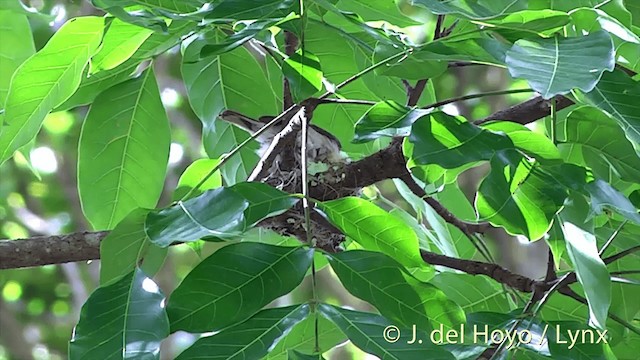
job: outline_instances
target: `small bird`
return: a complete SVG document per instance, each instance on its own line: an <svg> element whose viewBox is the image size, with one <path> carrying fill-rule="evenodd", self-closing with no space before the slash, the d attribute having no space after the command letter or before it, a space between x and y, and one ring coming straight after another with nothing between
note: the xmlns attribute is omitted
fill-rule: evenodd
<svg viewBox="0 0 640 360"><path fill-rule="evenodd" d="M307 158L308 162L335 164L345 162L345 157L341 150L341 145L338 139L330 133L316 125L310 124L307 139ZM251 118L238 112L230 110L226 110L218 116L223 120L239 127L253 135L268 123L272 121L275 117L271 116L262 116L257 120ZM281 132L292 118L284 116L282 120L272 126L255 139L261 144L258 154L261 158L269 147L277 134Z"/></svg>

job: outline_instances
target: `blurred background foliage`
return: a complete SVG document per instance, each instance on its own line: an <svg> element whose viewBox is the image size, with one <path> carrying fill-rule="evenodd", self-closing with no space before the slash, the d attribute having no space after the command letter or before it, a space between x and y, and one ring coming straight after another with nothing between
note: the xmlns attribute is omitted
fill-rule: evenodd
<svg viewBox="0 0 640 360"><path fill-rule="evenodd" d="M0 166L0 238L14 239L91 230L83 215L78 198L76 179L77 151L82 120L88 110L87 106L49 114L29 153L30 161L19 155ZM86 263L72 263L32 268L0 271L0 359L66 359L68 342L82 305L99 282L99 260ZM172 125L172 140L168 172L160 206L168 204L179 177L189 163L206 156L201 146L201 123L189 106L180 73L180 53L178 46L156 58L154 66L164 105ZM469 94L528 87L524 80L512 81L506 69L495 67L458 67L436 78L433 85L441 100ZM29 17L36 51L42 47L52 35L67 19L83 15L103 15L87 1L72 1L37 0L22 2L39 13ZM501 264L517 272L535 276L544 271L546 248L543 242L528 243L499 234L493 234L492 246L498 247ZM199 253L187 246L174 246L157 278L160 285L168 294L198 262L218 247L215 243L206 243ZM529 93L472 100L445 106L443 110L451 114L460 114L469 119L481 119L494 112L529 98ZM329 303L346 304L358 309L373 310L368 305L335 287L340 286L332 277L329 269L325 268L320 274L320 298ZM193 342L195 338L183 333L176 333L163 343L162 354L177 354ZM425 11L412 16L424 19L424 24L411 27L411 33L417 39L433 32L435 18ZM459 183L462 189L472 191L483 172L482 168L471 171L460 178ZM404 201L395 192L395 185L382 183L377 186L386 198L398 204ZM310 286L305 281L284 303L292 302L298 294L303 300L309 298ZM354 347L340 348L340 359L367 357ZM419 11L416 7L403 6L405 11ZM340 298L327 298L340 293Z"/></svg>

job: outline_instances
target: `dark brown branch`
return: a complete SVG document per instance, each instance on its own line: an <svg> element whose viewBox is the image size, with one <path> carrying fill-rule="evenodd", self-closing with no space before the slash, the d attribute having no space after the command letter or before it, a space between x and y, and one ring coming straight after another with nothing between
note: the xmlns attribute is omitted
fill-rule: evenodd
<svg viewBox="0 0 640 360"><path fill-rule="evenodd" d="M477 224L466 222L459 219L435 199L431 197L425 192L423 188L418 185L408 172L399 177L409 188L415 195L423 199L428 204L447 222L455 226L459 229L466 235L470 236L474 233L483 233L490 227L487 223Z"/></svg>
<svg viewBox="0 0 640 360"><path fill-rule="evenodd" d="M608 265L622 258L635 252L636 252L640 251L640 245L638 245L633 247L615 254L603 259L604 263Z"/></svg>
<svg viewBox="0 0 640 360"><path fill-rule="evenodd" d="M99 247L100 241L108 235L109 231L102 231L98 232L78 232L64 235L50 236L39 236L26 239L8 240L0 240L0 269L4 269L39 266L44 265L90 260L99 258Z"/></svg>
<svg viewBox="0 0 640 360"><path fill-rule="evenodd" d="M551 111L550 105L550 101L539 96L495 113L484 119L474 121L475 125L479 125L492 120L500 120L519 123L524 125L535 121L549 115ZM563 96L558 95L554 98L556 101L556 112L574 104L573 101Z"/></svg>
<svg viewBox="0 0 640 360"><path fill-rule="evenodd" d="M421 249L421 256L424 261L432 265L438 265L453 269L459 270L471 275L485 275L499 282L517 290L528 293L533 292L537 285L539 286L538 282L527 277L512 272L496 264L482 262L478 261L455 258L426 251Z"/></svg>

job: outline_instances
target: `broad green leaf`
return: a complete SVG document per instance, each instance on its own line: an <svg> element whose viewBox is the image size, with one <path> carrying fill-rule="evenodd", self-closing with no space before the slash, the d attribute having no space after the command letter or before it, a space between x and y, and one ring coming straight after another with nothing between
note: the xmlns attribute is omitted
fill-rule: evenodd
<svg viewBox="0 0 640 360"><path fill-rule="evenodd" d="M413 52L412 57L423 60L465 61L484 64L489 64L504 67L505 65L506 52L510 49L508 46L495 39L486 37L476 38L454 39L449 40L445 39L437 42L431 42L418 48Z"/></svg>
<svg viewBox="0 0 640 360"><path fill-rule="evenodd" d="M194 332L216 331L249 318L273 300L292 291L302 280L313 259L313 250L299 247L282 247L264 244L243 242L229 245L220 249L197 265L173 292L167 306L172 332L179 330Z"/></svg>
<svg viewBox="0 0 640 360"><path fill-rule="evenodd" d="M586 92L593 90L605 70L612 71L615 64L615 53L610 35L602 30L584 36L569 38L560 38L557 34L554 38L546 39L522 39L517 41L507 53L506 62L511 76L525 79L533 89L540 93L545 99L549 99L558 94L565 94L576 88L580 89Z"/></svg>
<svg viewBox="0 0 640 360"><path fill-rule="evenodd" d="M414 146L412 158L414 162L421 165L436 164L446 169L452 169L470 163L491 159L496 152L506 149L511 149L515 146L508 137L498 133L480 128L458 117L454 117L441 112L436 112L421 118L413 124L409 140Z"/></svg>
<svg viewBox="0 0 640 360"><path fill-rule="evenodd" d="M99 72L88 77L83 77L82 81L76 92L68 99L64 102L56 107L54 111L60 111L70 109L75 107L92 103L100 93L114 86L125 82L133 77L140 63L139 60L132 59L113 69Z"/></svg>
<svg viewBox="0 0 640 360"><path fill-rule="evenodd" d="M414 56L409 55L393 63L388 63L384 66L379 67L374 70L377 75L393 76L409 80L417 80L437 77L446 71L448 67L447 62L438 60L424 60ZM381 62L390 57L405 50L390 44L379 42L375 47L373 58L375 62Z"/></svg>
<svg viewBox="0 0 640 360"><path fill-rule="evenodd" d="M382 315L398 324L409 328L414 325L425 331L430 331L443 325L445 329L451 329L465 322L465 315L461 308L447 298L441 290L431 284L419 281L409 273L403 266L392 259L381 253L358 250L353 250L335 254L327 255L332 268L345 288L353 295L373 305Z"/></svg>
<svg viewBox="0 0 640 360"><path fill-rule="evenodd" d="M82 308L79 321L74 330L69 349L69 359L159 359L160 342L169 335L169 324L165 310L165 298L158 286L139 269L135 269L117 282L99 288L93 292Z"/></svg>
<svg viewBox="0 0 640 360"><path fill-rule="evenodd" d="M173 13L182 14L193 12L203 5L207 1L199 0L181 0L179 1L173 0L98 0L92 0L93 4L98 7L109 10L113 7L118 7L122 8L136 5L140 5L151 9L164 11Z"/></svg>
<svg viewBox="0 0 640 360"><path fill-rule="evenodd" d="M285 21L290 20L295 17L290 17L282 20L276 19L260 20L253 22L240 30L219 41L209 44L203 46L200 52L200 57L203 58L214 55L218 55L232 50L240 46L253 38L261 32L273 26L275 26Z"/></svg>
<svg viewBox="0 0 640 360"><path fill-rule="evenodd" d="M639 4L633 0L624 0L623 2L626 9L631 13L633 25L637 27L640 27L640 4Z"/></svg>
<svg viewBox="0 0 640 360"><path fill-rule="evenodd" d="M102 35L104 23L104 18L86 16L69 20L58 30L42 49L23 63L14 73L6 100L4 117L6 125L0 135L0 164L12 156L15 151L33 139L38 132L46 115L55 107L70 97L78 87L84 70L88 63L90 56L97 51Z"/></svg>
<svg viewBox="0 0 640 360"><path fill-rule="evenodd" d="M181 38L193 29L193 24L187 21L173 20L168 29L168 33L152 33L131 57L131 58L118 66L110 70L105 70L89 76L86 70L87 76L84 76L76 92L62 104L61 103L54 111L59 111L91 103L99 93L115 85L123 82L131 78L135 73L142 60L144 60L165 52L179 43Z"/></svg>
<svg viewBox="0 0 640 360"><path fill-rule="evenodd" d="M100 270L100 281L101 285L107 284L128 274L135 269L150 244L144 230L144 223L148 210L140 209L136 209L128 215L111 231L107 237L100 242L100 257L101 261Z"/></svg>
<svg viewBox="0 0 640 360"><path fill-rule="evenodd" d="M595 175L603 179L618 178L625 181L640 183L640 158L634 150L633 146L625 137L624 131L617 125L615 121L597 109L590 106L581 106L574 110L565 118L557 122L558 146L566 161L579 165L585 165L591 168Z"/></svg>
<svg viewBox="0 0 640 360"><path fill-rule="evenodd" d="M299 12L299 2L295 0L245 0L241 1L233 0L222 0L213 5L213 8L206 13L205 19L216 21L241 20L248 20L266 18L283 18L291 12Z"/></svg>
<svg viewBox="0 0 640 360"><path fill-rule="evenodd" d="M571 13L571 17L578 30L583 30L592 31L603 30L608 32L623 41L638 44L640 44L640 37L624 25L617 19L611 16L605 12L599 9L593 9L581 8Z"/></svg>
<svg viewBox="0 0 640 360"><path fill-rule="evenodd" d="M271 349L299 323L309 316L309 304L262 310L246 321L226 329L214 335L202 337L178 356L176 360L195 359L261 359L269 353Z"/></svg>
<svg viewBox="0 0 640 360"><path fill-rule="evenodd" d="M137 78L110 88L99 95L92 105L83 125L80 141L78 161L78 185L80 198L85 215L96 229L111 229L132 210L138 208L154 208L162 191L169 153L170 137L169 123L161 100L153 69L148 69Z"/></svg>
<svg viewBox="0 0 640 360"><path fill-rule="evenodd" d="M579 0L567 1L545 0L529 0L529 8L532 10L537 10L548 9L561 11L568 12L575 9L583 7L591 8L595 8L600 7L611 0Z"/></svg>
<svg viewBox="0 0 640 360"><path fill-rule="evenodd" d="M483 128L496 132L503 132L513 142L514 146L523 152L541 162L546 161L549 163L556 163L561 162L562 158L559 150L547 136L532 131L525 126L517 123L504 121L498 121L487 123L482 125Z"/></svg>
<svg viewBox="0 0 640 360"><path fill-rule="evenodd" d="M510 308L508 297L504 290L498 283L493 280L483 276L475 276L467 274L441 272L434 277L431 282L445 293L447 297L458 304L466 313L491 311L500 312L508 312Z"/></svg>
<svg viewBox="0 0 640 360"><path fill-rule="evenodd" d="M380 315L344 309L326 304L319 304L318 309L322 315L337 325L348 337L351 342L360 349L381 359L396 360L440 359L455 360L454 356L443 348L435 345L431 342L428 332L418 328L399 327ZM413 338L414 334L416 338L415 343L409 343Z"/></svg>
<svg viewBox="0 0 640 360"><path fill-rule="evenodd" d="M257 182L244 182L229 187L225 187L209 190L198 196L178 203L170 207L150 213L147 217L145 225L146 232L152 242L158 246L165 247L177 241L194 241L206 236L219 236L238 235L252 227L265 218L283 213L299 200L287 194L266 184Z"/></svg>
<svg viewBox="0 0 640 360"><path fill-rule="evenodd" d="M376 139L381 136L408 136L414 122L427 115L430 111L421 109L411 108L391 100L378 103L369 109L358 121L355 125L355 133L354 142L364 142Z"/></svg>
<svg viewBox="0 0 640 360"><path fill-rule="evenodd" d="M312 53L308 51L298 51L286 58L282 65L282 72L289 82L292 95L295 103L299 103L304 100L312 96L322 89L322 84L323 76L319 59Z"/></svg>
<svg viewBox="0 0 640 360"><path fill-rule="evenodd" d="M311 354L307 354L301 353L295 350L290 350L288 353L288 360L325 360L321 353Z"/></svg>
<svg viewBox="0 0 640 360"><path fill-rule="evenodd" d="M354 0L350 1L346 0L340 0L335 6L343 11L356 13L366 21L386 21L394 25L402 27L420 24L421 23L410 18L399 8L398 0ZM402 3L403 9L406 9L407 3Z"/></svg>
<svg viewBox="0 0 640 360"><path fill-rule="evenodd" d="M128 60L152 33L152 31L132 24L126 23L119 19L114 19L111 23L103 38L100 50L91 59L92 63L91 74L104 70L112 69Z"/></svg>
<svg viewBox="0 0 640 360"><path fill-rule="evenodd" d="M578 98L585 103L590 104L599 108L614 119L624 131L627 137L636 147L640 142L640 102L637 101L640 96L640 83L634 81L622 71L617 70L610 73L604 73L601 80L595 88L590 92Z"/></svg>
<svg viewBox="0 0 640 360"><path fill-rule="evenodd" d="M0 109L4 109L5 102L9 89L12 76L16 70L24 61L35 53L35 48L29 23L26 15L21 14L17 14L13 11L4 9L4 7L0 7L0 37L3 41L0 41ZM0 126L3 124L2 115L0 115Z"/></svg>
<svg viewBox="0 0 640 360"><path fill-rule="evenodd" d="M619 192L608 183L605 181L598 179L585 185L585 190L591 197L590 202L592 209L598 214L603 213L604 206L605 207L611 208L618 212L627 219L640 225L640 214L638 214L638 209L631 203L629 199Z"/></svg>
<svg viewBox="0 0 640 360"><path fill-rule="evenodd" d="M562 228L565 238L568 254L573 264L578 280L584 289L585 295L589 305L589 320L590 324L600 329L606 329L605 325L611 301L611 283L610 276L605 264L600 257L595 236L581 227L588 227L583 225L579 218L575 216L567 216L564 211L561 215L562 221ZM580 227L574 224L576 222L580 223Z"/></svg>
<svg viewBox="0 0 640 360"><path fill-rule="evenodd" d="M571 17L565 12L545 9L543 10L525 10L512 13L502 18L483 21L479 21L480 24L519 31L524 31L531 32L543 35L547 34L551 34L566 25L571 21Z"/></svg>
<svg viewBox="0 0 640 360"><path fill-rule="evenodd" d="M435 14L456 14L471 19L488 19L495 18L502 15L524 10L526 9L526 1L518 0L493 0L489 1L467 0L452 0L448 1L430 0L411 0L412 4L423 6Z"/></svg>
<svg viewBox="0 0 640 360"><path fill-rule="evenodd" d="M308 317L293 327L289 333L277 343L264 359L267 360L280 360L287 359L287 355L288 351L294 349L300 351L310 352L314 350L316 333L315 317ZM346 336L331 322L323 317L318 317L318 339L320 350L323 353L346 341Z"/></svg>
<svg viewBox="0 0 640 360"><path fill-rule="evenodd" d="M346 235L356 241L366 249L381 251L407 267L421 267L425 265L420 256L418 238L414 231L404 222L371 203L363 199L352 197L347 197L339 199L316 204L327 216L330 221Z"/></svg>
<svg viewBox="0 0 640 360"><path fill-rule="evenodd" d="M229 52L199 60L200 49L210 41L224 39L224 35L219 32L209 32L204 39L195 40L183 50L182 73L191 106L203 124L203 145L209 157L216 158L229 151L248 137L247 132L216 118L225 109L234 110L254 118L266 115L276 115L280 112L282 104L277 94L282 94L282 81L278 81L281 87L272 89L269 79L255 57L245 48L241 47ZM245 180L259 159L255 152L258 147L256 141L241 149L238 155L222 167L221 172L226 184L232 184Z"/></svg>
<svg viewBox="0 0 640 360"><path fill-rule="evenodd" d="M197 24L192 21L176 19L171 21L166 32L155 32L150 35L132 56L133 59L147 59L163 53L180 44L184 36L186 36L197 28Z"/></svg>
<svg viewBox="0 0 640 360"><path fill-rule="evenodd" d="M219 159L198 159L188 166L180 177L175 191L172 197L175 200L179 200L200 183L210 171L216 167L220 161ZM219 170L217 170L200 186L198 191L194 192L194 195L199 195L205 190L215 189L222 186L222 179Z"/></svg>
<svg viewBox="0 0 640 360"><path fill-rule="evenodd" d="M515 235L524 235L532 241L539 239L547 232L556 213L560 210L567 195L567 191L565 187L558 183L553 178L540 170L538 165L516 152L508 151L495 156L490 162L491 170L488 176L481 183L478 192L475 205L481 219L484 219L497 226L503 227L509 233Z"/></svg>

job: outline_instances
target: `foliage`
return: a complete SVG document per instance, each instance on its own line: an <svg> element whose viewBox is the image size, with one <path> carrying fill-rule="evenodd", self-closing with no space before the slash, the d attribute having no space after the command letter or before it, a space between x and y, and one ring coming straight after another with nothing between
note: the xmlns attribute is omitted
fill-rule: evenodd
<svg viewBox="0 0 640 360"><path fill-rule="evenodd" d="M484 353L523 359L630 359L636 356L640 333L638 295L638 240L640 225L640 11L635 1L457 0L347 0L91 1L105 16L78 16L68 20L46 41L34 37L44 14L27 10L16 0L0 2L0 195L8 194L20 169L31 167L34 146L48 142L67 115L85 113L77 147L64 139L51 145L77 158L77 192L85 221L96 230L112 231L101 243L100 285L85 302L69 344L69 359L128 358L160 359L160 341L179 330L195 334L194 341L177 359L325 359L344 341L382 359L473 359ZM354 161L372 155L393 141L404 140L402 150L413 183L366 187L359 195L336 199L309 199L323 216L348 238L338 253L259 228L261 223L296 207L307 194L290 194L247 178L258 161L257 144L245 131L216 119L227 108L255 118L282 113L288 95L298 104L323 98L309 119L341 140L343 151ZM527 240L547 242L552 253L548 272L559 275L521 288L490 271L495 254L486 237L464 226L487 226ZM202 137L178 181L167 168L173 138L182 136L160 85L163 59L180 49L180 76L192 111L201 123ZM489 115L488 106L474 116L451 114L450 102L526 92L538 92L551 113L536 122L507 118L477 121ZM511 76L506 90L460 98L452 74L462 68L479 71L488 67ZM160 290L155 275L173 245L189 246L202 256L177 287ZM339 295L319 296L315 278L322 267L329 269L349 294L373 306L367 312L340 306ZM15 198L0 196L1 237L27 237L12 225ZM458 182L471 169L487 171L472 191L473 207L461 193ZM526 336L510 344L476 336L475 327ZM433 336L449 330L468 341L436 342ZM565 342L575 332L596 334L594 341ZM203 256L204 243L216 242L216 252ZM297 287L311 277L310 295ZM390 188L398 200L390 203L382 193ZM290 35L299 43L298 51L288 49ZM559 108L562 98L571 102L567 110ZM412 334L425 343L411 343Z"/></svg>

